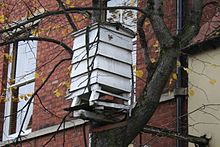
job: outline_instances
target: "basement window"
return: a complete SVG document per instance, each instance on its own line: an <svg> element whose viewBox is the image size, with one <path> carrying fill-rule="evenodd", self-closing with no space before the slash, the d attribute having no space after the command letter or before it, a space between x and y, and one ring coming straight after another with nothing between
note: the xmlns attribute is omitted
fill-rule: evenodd
<svg viewBox="0 0 220 147"><path fill-rule="evenodd" d="M35 80L34 76L36 67L36 59L37 41L20 41L10 45L8 56L8 79L5 99L6 99L5 105L4 120L4 125L3 140L13 139L17 137L23 123L23 126L21 135L27 134L31 132L32 117L33 109L33 99L28 110L27 107L24 107L30 99L30 98L34 91ZM24 120L26 113L27 113L26 119Z"/></svg>

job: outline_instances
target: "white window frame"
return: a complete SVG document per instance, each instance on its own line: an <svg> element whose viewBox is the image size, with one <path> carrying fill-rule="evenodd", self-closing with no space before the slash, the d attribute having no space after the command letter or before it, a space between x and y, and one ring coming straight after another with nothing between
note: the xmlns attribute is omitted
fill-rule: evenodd
<svg viewBox="0 0 220 147"><path fill-rule="evenodd" d="M14 139L18 136L21 125L22 124L18 125L18 121L16 118L16 124L15 133L11 134L10 133L10 125L11 117L8 116L10 116L12 112L11 113L12 103L12 92L9 90L15 87L21 87L31 83L35 82L35 78L33 76L32 78L26 79L22 81L18 82L14 83L16 84L11 84L7 83L6 98L7 101L5 102L4 119L3 129L2 140L5 141L9 140ZM27 135L27 134L31 133L32 129L31 128L27 129L25 128L27 128L32 116L33 112L33 101L30 106L28 111L29 111L23 126L24 130L23 129L20 135L23 136ZM9 48L9 55L12 55L12 53L14 49L14 44L11 44ZM12 74L11 73L12 69L12 63L9 62L8 65L8 74ZM36 53L37 51L37 41L36 43ZM27 111L27 106L26 108L22 111ZM17 45L17 51L19 47ZM8 77L12 77L9 75L8 75ZM16 68L15 66L14 68ZM19 111L18 109L17 111Z"/></svg>

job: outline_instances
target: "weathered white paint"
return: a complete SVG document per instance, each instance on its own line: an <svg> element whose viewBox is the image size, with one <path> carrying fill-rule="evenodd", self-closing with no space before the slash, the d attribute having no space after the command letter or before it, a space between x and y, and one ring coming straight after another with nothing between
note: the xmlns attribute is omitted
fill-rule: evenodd
<svg viewBox="0 0 220 147"><path fill-rule="evenodd" d="M132 51L121 48L119 50L119 47L117 46L112 45L114 44L109 44L105 42L99 42L98 46L97 55L101 55L110 58L126 63L130 64L132 63L130 55ZM73 56L72 63L74 63L78 62L87 58L86 53L86 48L84 47L82 48L81 48L74 50L74 54ZM89 57L93 57L95 54L97 46L97 43L96 43L90 48L89 53Z"/></svg>
<svg viewBox="0 0 220 147"><path fill-rule="evenodd" d="M121 76L126 77L129 79L131 78L131 68L129 64L125 64L116 60L102 56L99 56L95 57L89 58L89 65L91 65L93 61L93 70L101 70L113 73L113 74L117 74ZM82 74L87 73L88 69L87 68L87 60L83 60L74 64L73 65L71 73L71 77L76 77Z"/></svg>
<svg viewBox="0 0 220 147"><path fill-rule="evenodd" d="M77 105L81 102L82 97L90 101L89 105L102 105L108 106L108 102L104 104L99 102L94 102L99 100L100 90L105 92L103 93L111 93L111 95L118 95L119 100L121 98L125 101L124 105L128 105L127 101L129 100L128 94L129 95L131 91L132 59L132 51L133 45L132 38L134 37L133 33L129 30L120 26L106 25L99 25L95 24L90 27L89 36L89 43L90 47L89 50L86 50L86 29L82 29L74 34L75 40L74 38L73 52L71 77L70 96L67 98L73 98L72 106ZM109 107L118 108L119 105L109 103ZM98 35L98 29L100 29L100 33ZM93 91L89 92L89 87ZM127 106L121 107L122 109L126 107L127 109Z"/></svg>
<svg viewBox="0 0 220 147"><path fill-rule="evenodd" d="M91 86L98 83L99 84L101 84L103 89L109 91L108 89L110 89L110 91L114 93L127 92L129 93L131 90L131 84L130 79L107 72L99 70L94 70L91 75L90 82L90 86ZM70 92L75 92L72 94L76 95L78 95L85 94L87 91L88 77L88 73L81 75L71 79L71 83L72 83L70 87ZM83 90L80 90L81 89Z"/></svg>
<svg viewBox="0 0 220 147"><path fill-rule="evenodd" d="M131 40L133 37L130 33L122 29L121 28L117 30L116 28L108 25L101 25L100 28L100 33L99 40L103 42L107 43L123 48L127 50L132 50L133 46L133 42ZM86 43L85 38L86 34L86 29L82 29L73 34L74 38L75 37L74 41L73 50L75 50L84 47ZM89 42L91 43L96 42L98 29L97 30L98 25L96 24L95 24L89 29L91 30L89 34Z"/></svg>
<svg viewBox="0 0 220 147"><path fill-rule="evenodd" d="M209 137L211 136L209 147L219 147L220 143L220 86L220 48L216 49L205 52L195 55L189 57L189 70L190 68L189 75L189 93L191 93L188 99L189 125L189 134L199 136L208 135ZM189 146L194 147L194 145L190 143ZM210 104L217 104L215 105L204 106ZM198 108L202 108L198 110Z"/></svg>

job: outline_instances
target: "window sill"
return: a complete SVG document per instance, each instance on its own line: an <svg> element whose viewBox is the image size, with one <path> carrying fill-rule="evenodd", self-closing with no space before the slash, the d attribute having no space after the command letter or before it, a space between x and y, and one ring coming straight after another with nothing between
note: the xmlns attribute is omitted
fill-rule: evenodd
<svg viewBox="0 0 220 147"><path fill-rule="evenodd" d="M57 132L57 128L58 128L60 124L59 124L57 125L56 125L42 129L35 131L25 135L22 135L22 141L26 142L24 141L26 140L33 139L38 137L46 135ZM65 127L64 129L64 125L62 125L59 131L61 131L65 129L69 129L83 124L87 122L88 121L85 121L81 119L79 119L75 120L69 121L65 123ZM0 142L0 146L1 146L7 145L13 143L14 139L13 141L14 138L11 139L6 141L4 141Z"/></svg>

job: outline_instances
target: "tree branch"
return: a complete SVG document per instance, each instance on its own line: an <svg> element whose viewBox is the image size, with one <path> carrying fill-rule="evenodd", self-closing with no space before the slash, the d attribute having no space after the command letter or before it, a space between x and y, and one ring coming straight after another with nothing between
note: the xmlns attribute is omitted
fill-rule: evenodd
<svg viewBox="0 0 220 147"><path fill-rule="evenodd" d="M72 19L68 13L66 11L65 14L65 15L67 19L69 22L69 23L71 26L73 30L73 31L77 31L78 30ZM62 1L60 0L56 0L60 7L65 11L65 9L66 9Z"/></svg>
<svg viewBox="0 0 220 147"><path fill-rule="evenodd" d="M163 16L163 0L149 0L148 4L146 5L144 10L147 11L149 11L150 15L149 14L149 19L151 23L155 34L157 39L158 39L160 45L162 49L165 49L170 47L174 44L174 40L165 23L162 16Z"/></svg>
<svg viewBox="0 0 220 147"><path fill-rule="evenodd" d="M42 14L35 16L31 18L29 18L29 19L14 26L12 26L6 29L0 30L0 34L2 34L6 32L9 32L26 25L27 24L33 22L37 20L42 19L49 16L58 15L68 13L83 13L84 11L95 10L100 10L100 8L88 7L75 7L73 8L68 8L64 10L48 11ZM103 7L102 10L113 10L122 9L126 10L127 9L136 10L142 13L147 16L149 14L145 11L144 11L141 9L137 7L129 6L119 6L115 7Z"/></svg>
<svg viewBox="0 0 220 147"><path fill-rule="evenodd" d="M68 61L72 59L70 58L65 58L67 59L63 59L56 64L50 72L46 78L43 82L34 92L27 102L21 109L17 111L17 114L20 110L21 112L26 106L27 108L27 110L24 116L24 118L21 125L20 129L18 133L18 137L16 139L15 144L17 145L19 141L19 139L23 130L24 123L26 119L30 105L32 101L33 100L35 95L37 95L37 94L43 87L49 79L54 72L59 66L61 64L65 61Z"/></svg>
<svg viewBox="0 0 220 147"><path fill-rule="evenodd" d="M152 63L150 59L150 57L148 45L148 39L146 37L145 32L143 28L143 25L145 21L146 17L147 16L143 15L138 19L137 25L137 29L140 40L141 47L144 53L144 59L146 66L147 64L148 77L147 82L148 82L152 79L153 73L155 72L157 65L157 61L156 63Z"/></svg>
<svg viewBox="0 0 220 147"><path fill-rule="evenodd" d="M57 44L61 46L72 55L72 49L64 43L60 41L50 38L40 37L31 37L27 36L29 37L25 37L10 39L4 42L0 43L0 46L8 45L9 44L20 41L31 40L45 41L50 42Z"/></svg>
<svg viewBox="0 0 220 147"><path fill-rule="evenodd" d="M175 48L170 48L165 51L163 55L159 61L158 66L152 77L151 81L146 85L142 94L137 100L137 103L135 107L132 111L132 115L131 116L128 120L126 138L125 143L126 141L126 145L130 143L133 139L143 128L150 119L159 104L161 94L165 85L167 82L171 73L172 72L177 60L178 53Z"/></svg>
<svg viewBox="0 0 220 147"><path fill-rule="evenodd" d="M189 20L187 20L186 26L184 28L182 32L183 33L179 33L181 34L176 37L180 40L179 44L180 48L181 48L189 44L192 39L197 35L200 29L200 22L202 14L203 0L193 0L192 3L192 7L191 12L189 16Z"/></svg>
<svg viewBox="0 0 220 147"><path fill-rule="evenodd" d="M185 141L193 143L198 144L208 145L209 141L209 140L204 137L198 137L190 135L185 135L178 133L177 132L162 128L158 128L153 126L151 126L148 125L143 128L143 132L146 133L154 134L158 136L161 136L168 137L176 139Z"/></svg>
<svg viewBox="0 0 220 147"><path fill-rule="evenodd" d="M143 128L150 119L159 104L160 97L164 87L167 82L172 71L175 66L178 54L177 50L175 47L174 40L165 24L161 15L159 14L162 14L162 7L163 5L162 0L150 0L145 6L144 10L146 11L148 10L150 15L148 16L152 25L153 29L163 51L160 56L157 67L152 75L152 77L148 84L145 86L144 90L139 98L135 107L132 111L132 115L131 116L128 120L127 127L127 131L124 140L124 146L128 145L134 138ZM137 124L138 121L138 126Z"/></svg>

